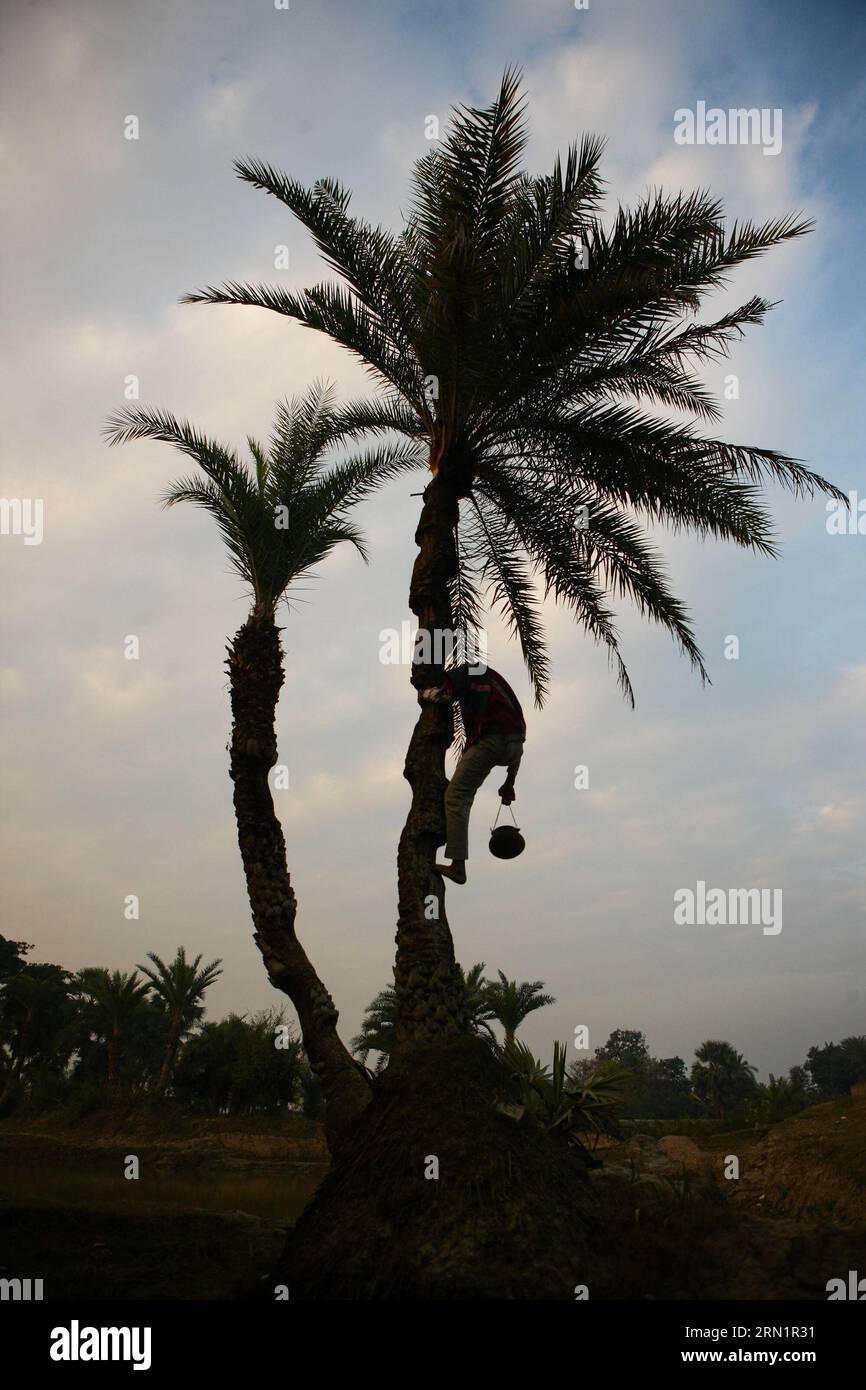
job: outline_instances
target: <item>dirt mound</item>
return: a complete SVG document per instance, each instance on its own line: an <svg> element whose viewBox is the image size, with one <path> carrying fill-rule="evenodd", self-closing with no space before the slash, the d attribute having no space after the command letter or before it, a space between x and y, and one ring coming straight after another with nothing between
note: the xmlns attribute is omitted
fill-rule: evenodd
<svg viewBox="0 0 866 1390"><path fill-rule="evenodd" d="M745 1131L707 1138L701 1145L705 1153L721 1158L725 1154L735 1154L740 1160L740 1180L727 1183L733 1200L756 1210L849 1228L866 1228L866 1102L860 1097L845 1097L808 1109L769 1129L761 1138Z"/></svg>
<svg viewBox="0 0 866 1390"><path fill-rule="evenodd" d="M866 1266L866 1227L841 1229L824 1221L806 1221L767 1214L767 1208L743 1200L746 1185L722 1178L725 1155L745 1152L746 1145L730 1134L720 1137L718 1153L704 1151L688 1137L638 1135L602 1150L603 1169L592 1174L592 1188L603 1204L608 1243L602 1259L597 1260L590 1297L607 1299L784 1300L826 1300L827 1281ZM738 1138L754 1138L752 1131Z"/></svg>
<svg viewBox="0 0 866 1390"><path fill-rule="evenodd" d="M469 1036L414 1050L385 1073L372 1104L357 1121L312 1200L290 1234L276 1282L288 1284L292 1300L573 1299L575 1285L591 1283L592 1264L587 1237L592 1220L592 1196L577 1154L525 1117L518 1121L501 1113L495 1102L507 1099L507 1077L485 1044Z"/></svg>
<svg viewBox="0 0 866 1390"><path fill-rule="evenodd" d="M681 1164L685 1169L701 1171L707 1169L714 1170L715 1166L714 1158L699 1146L692 1138L681 1135L669 1135L658 1139L658 1149L673 1161Z"/></svg>

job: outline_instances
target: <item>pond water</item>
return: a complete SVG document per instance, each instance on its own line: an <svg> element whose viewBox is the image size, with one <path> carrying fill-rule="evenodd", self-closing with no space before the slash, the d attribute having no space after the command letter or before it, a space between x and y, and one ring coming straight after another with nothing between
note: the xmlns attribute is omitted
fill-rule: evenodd
<svg viewBox="0 0 866 1390"><path fill-rule="evenodd" d="M325 1170L315 1165L294 1170L227 1172L223 1170L204 1171L193 1174L154 1169L135 1180L124 1179L122 1168L113 1166L81 1170L32 1165L16 1167L0 1166L0 1199L23 1203L39 1200L66 1206L144 1211L201 1209L216 1212L244 1212L281 1223L294 1221L309 1201Z"/></svg>

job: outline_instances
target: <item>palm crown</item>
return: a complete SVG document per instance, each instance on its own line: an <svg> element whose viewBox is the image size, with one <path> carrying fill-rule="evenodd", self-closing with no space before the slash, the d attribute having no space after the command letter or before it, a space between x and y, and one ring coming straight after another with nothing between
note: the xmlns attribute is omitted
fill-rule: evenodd
<svg viewBox="0 0 866 1390"><path fill-rule="evenodd" d="M123 1026L141 1005L150 989L149 982L141 980L136 972L109 971L100 967L87 967L80 971L77 978L79 991L89 1003L92 1016L100 1026L109 1030Z"/></svg>
<svg viewBox="0 0 866 1390"><path fill-rule="evenodd" d="M173 961L167 964L154 952L148 952L148 958L152 963L151 967L141 965L137 967L149 981L151 986L164 1002L171 1016L191 1023L203 1013L200 1002L205 992L221 973L221 960L217 959L200 969L201 955L189 962L186 958L184 947L179 947Z"/></svg>
<svg viewBox="0 0 866 1390"><path fill-rule="evenodd" d="M236 161L239 177L279 198L306 226L341 283L323 283L299 293L233 282L185 296L186 301L264 306L326 333L361 358L385 392L379 400L341 411L343 430L392 429L428 445L430 470L449 481L461 503L458 571L451 584L455 625L468 633L479 623L486 598L501 610L519 641L539 703L550 678L536 579L608 650L626 695L632 697L608 595L626 596L670 631L692 663L706 675L685 608L672 592L645 523L661 522L775 554L770 518L761 504L760 483L776 478L797 493L837 490L797 461L767 449L730 444L698 434L694 422L717 420L720 409L694 371L694 364L724 355L746 326L760 323L771 304L757 296L708 324L686 320L733 267L810 228L796 217L724 228L722 206L704 193L668 197L652 192L605 229L597 215L603 187L598 168L603 142L586 135L548 175L532 177L519 169L527 133L518 73L507 71L496 101L486 110L458 107L443 141L415 164L413 208L398 236L349 214L349 192L329 178L306 189L263 162ZM693 417L687 424L646 410L640 399Z"/></svg>
<svg viewBox="0 0 866 1390"><path fill-rule="evenodd" d="M695 1052L696 1060L692 1068L691 1078L692 1086L700 1098L705 1100L720 1113L754 1087L756 1069L728 1042L716 1040L706 1040Z"/></svg>
<svg viewBox="0 0 866 1390"><path fill-rule="evenodd" d="M139 965L156 995L160 997L167 1009L169 1022L164 1058L157 1084L158 1093L163 1093L170 1082L181 1038L203 1016L204 1008L201 1002L205 992L221 974L221 960L217 959L200 968L201 954L191 961L187 960L184 947L180 946L172 963L167 964L154 952L147 953L152 966Z"/></svg>
<svg viewBox="0 0 866 1390"><path fill-rule="evenodd" d="M500 970L498 974L499 980L487 982L484 993L488 1017L498 1021L504 1028L507 1040L513 1039L514 1035L529 1014L556 1002L552 996L543 992L543 981L519 982L511 980Z"/></svg>
<svg viewBox="0 0 866 1390"><path fill-rule="evenodd" d="M366 558L362 534L348 518L349 509L387 478L420 462L417 445L380 446L325 469L323 456L343 435L331 388L317 383L302 396L277 405L273 432L268 448L248 436L252 465L241 462L235 452L164 411L130 406L107 421L105 432L112 444L148 438L171 444L196 462L205 477L183 477L170 486L161 500L168 507L187 500L207 510L217 522L233 567L252 592L257 612L271 615L293 581L323 560L339 542L348 541Z"/></svg>

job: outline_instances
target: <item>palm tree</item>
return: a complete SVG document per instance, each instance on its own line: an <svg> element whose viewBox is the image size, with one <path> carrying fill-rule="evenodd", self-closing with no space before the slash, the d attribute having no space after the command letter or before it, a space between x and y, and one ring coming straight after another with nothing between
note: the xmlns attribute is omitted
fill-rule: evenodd
<svg viewBox="0 0 866 1390"><path fill-rule="evenodd" d="M353 1052L365 1065L370 1052L379 1053L376 1066L377 1073L382 1071L386 1065L395 1044L397 1015L396 994L392 984L379 992L367 1006L359 1033L352 1040L350 1045Z"/></svg>
<svg viewBox="0 0 866 1390"><path fill-rule="evenodd" d="M272 984L289 995L299 1015L305 1049L327 1098L330 1137L370 1101L368 1081L336 1034L337 1010L296 935L297 902L288 873L284 835L275 811L267 774L277 761L275 710L284 679L283 654L275 616L280 601L291 598L292 586L342 542L349 542L366 558L362 537L347 515L351 507L385 479L418 462L414 446L378 446L353 459L324 468L323 454L340 436L332 391L317 385L299 399L279 405L269 447L247 439L254 466L245 466L231 449L212 440L167 412L134 407L121 411L105 427L111 444L147 438L169 443L195 462L203 476L184 477L170 487L163 498L166 507L188 501L207 510L217 523L234 570L251 593L251 611L227 649L233 723L229 756L238 836L257 942Z"/></svg>
<svg viewBox="0 0 866 1390"><path fill-rule="evenodd" d="M719 419L720 408L694 371L696 365L724 356L745 328L761 323L771 304L758 296L706 323L695 319L702 302L736 266L810 230L809 221L793 216L725 227L721 203L707 194L648 195L605 227L600 219L602 141L587 135L547 174L532 177L519 167L527 138L519 74L506 71L496 100L487 109L457 108L444 138L414 166L412 206L401 234L394 234L349 213L350 192L328 177L308 189L264 162L236 161L238 177L280 200L311 233L328 266L342 279L300 291L230 282L188 294L185 302L262 306L326 334L360 358L384 390L381 399L344 409L340 424L345 431L388 430L424 445L429 476L418 525L409 603L420 628L411 680L417 690L437 684L444 674L435 636L462 632L469 646L488 604L501 611L520 645L537 704L544 700L550 677L540 600L549 595L570 609L578 626L606 648L626 697L634 701L609 600L629 598L644 616L664 626L703 679L707 675L686 608L671 588L648 528L658 523L775 556L776 546L761 487L772 480L799 494L842 493L801 463L767 448L729 443L697 428ZM441 878L434 873L435 852L444 841L445 755L454 734L449 706L426 704L420 712L404 765L413 798L398 850L397 1039L424 1042L460 1033L466 1024Z"/></svg>
<svg viewBox="0 0 866 1390"><path fill-rule="evenodd" d="M704 1102L716 1118L723 1119L740 1105L755 1088L756 1069L728 1042L708 1039L695 1052L696 1061L692 1068L691 1079L692 1088L700 1100Z"/></svg>
<svg viewBox="0 0 866 1390"><path fill-rule="evenodd" d="M137 968L150 980L153 990L164 1001L168 1016L168 1029L164 1058L155 1090L158 1095L164 1094L171 1080L181 1039L204 1012L201 1002L205 991L221 973L221 960L217 959L200 970L201 953L191 962L187 962L184 947L180 946L173 961L168 966L155 952L148 952L148 958L155 968L150 968L140 964Z"/></svg>
<svg viewBox="0 0 866 1390"><path fill-rule="evenodd" d="M484 993L485 1001L489 1011L487 1016L500 1023L505 1031L504 1046L514 1042L516 1031L530 1013L556 1002L554 997L543 992L543 981L519 983L508 979L500 969L498 982L492 981L487 983Z"/></svg>
<svg viewBox="0 0 866 1390"><path fill-rule="evenodd" d="M78 990L87 1002L85 1021L91 1029L105 1038L107 1047L107 1065L106 1084L110 1089L117 1084L121 1045L133 1015L140 1009L150 989L150 983L141 980L136 972L109 971L105 968L91 967L80 971L77 977Z"/></svg>
<svg viewBox="0 0 866 1390"><path fill-rule="evenodd" d="M489 1020L493 1017L488 996L489 983L485 978L483 973L486 967L485 962L476 962L467 973L458 964L458 969L462 982L464 1008L468 1026L471 1031L478 1033L485 1032L491 1041L495 1043L495 1036L489 1026Z"/></svg>

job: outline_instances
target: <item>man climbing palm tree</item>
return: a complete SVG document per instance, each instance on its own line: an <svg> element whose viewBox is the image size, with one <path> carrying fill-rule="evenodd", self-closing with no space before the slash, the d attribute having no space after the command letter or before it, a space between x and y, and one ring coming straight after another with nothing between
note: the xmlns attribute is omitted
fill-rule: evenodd
<svg viewBox="0 0 866 1390"><path fill-rule="evenodd" d="M506 766L508 775L497 793L508 806L515 800L514 782L521 762L526 733L526 724L517 696L502 676L491 668L478 672L464 664L452 669L441 686L428 688L421 692L421 700L458 702L466 738L463 752L445 794L447 842L445 852L452 864L436 864L436 871L460 885L466 882L469 819L475 795L494 766Z"/></svg>
<svg viewBox="0 0 866 1390"><path fill-rule="evenodd" d="M581 628L606 648L626 697L634 699L611 604L615 597L632 598L641 614L663 625L702 677L708 676L686 607L671 587L652 532L659 526L724 539L767 556L778 553L760 485L775 480L799 495L843 494L800 462L768 448L729 442L700 428L722 414L695 367L725 356L745 329L762 323L772 304L757 295L707 321L698 316L707 295L723 286L733 269L810 230L809 219L782 215L762 223L726 222L722 204L706 192L644 195L633 209L619 208L609 226L602 219L601 139L584 135L549 172L534 176L521 167L528 136L519 74L509 69L491 106L455 108L447 132L415 165L407 224L396 234L351 213L349 190L327 177L308 188L262 161L237 161L239 177L279 200L308 228L339 284L327 280L301 291L231 281L184 296L187 302L262 306L335 339L362 361L384 389L380 399L341 411L340 429L393 431L425 452L429 476L418 521L408 604L430 651L437 631L476 635L486 603L499 610L520 645L538 706L546 697L550 675L542 602L545 597L566 605ZM404 773L413 795L398 849L397 990L402 1041L424 1043L463 1033L463 1009L445 900L445 879L436 879L437 912L429 913L431 874L444 835L445 756L454 736L448 707L424 701L407 750ZM442 684L444 668L418 656L410 674L415 692Z"/></svg>
<svg viewBox="0 0 866 1390"><path fill-rule="evenodd" d="M668 631L701 675L707 675L686 608L667 580L654 534L662 527L730 541L767 556L777 552L762 485L774 479L806 497L820 491L845 499L828 481L772 449L725 441L707 427L722 413L697 368L726 354L745 328L762 323L771 304L757 295L713 318L700 315L705 300L736 267L809 230L799 216L731 223L709 193L650 193L602 221L601 141L586 136L545 174L522 169L527 133L518 74L508 71L491 106L457 108L443 136L416 165L405 225L396 233L352 215L349 191L329 177L308 188L259 160L238 162L238 175L282 202L310 231L331 277L304 290L230 282L186 296L191 303L259 305L333 338L359 359L384 388L380 399L340 411L339 430L395 432L424 453L429 474L417 523L408 603L421 635L417 651L436 651L436 633L475 634L490 603L518 639L539 705L550 682L542 600L563 602L582 629L606 647L627 697L632 691L613 617L613 600L625 597ZM395 1051L386 1082L354 1124L354 1090L331 1171L296 1227L280 1274L307 1298L448 1297L460 1297L556 1298L575 1283L586 1231L571 1158L531 1126L511 1125L506 1138L487 1129L500 1074L487 1047L466 1033L466 1009L436 856L445 838L445 756L454 736L450 705L423 700L403 766L412 797L399 845ZM410 1173L424 1135L448 1147L449 1201L431 1203L428 1183L389 1178ZM419 656L411 671L412 693L444 684L443 663ZM332 1091L327 1112L346 1111L344 1097Z"/></svg>

